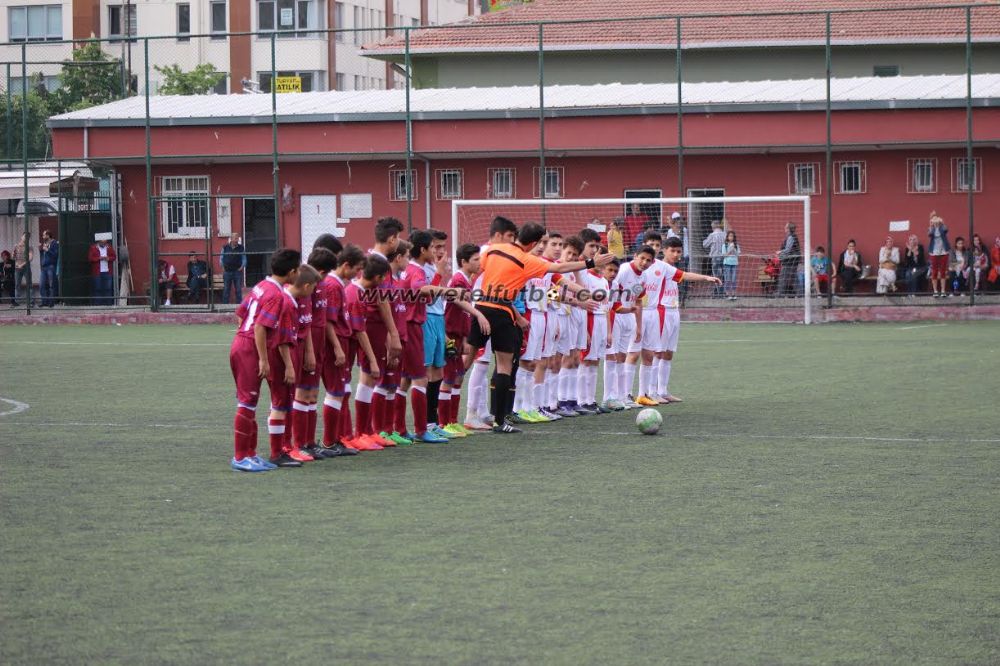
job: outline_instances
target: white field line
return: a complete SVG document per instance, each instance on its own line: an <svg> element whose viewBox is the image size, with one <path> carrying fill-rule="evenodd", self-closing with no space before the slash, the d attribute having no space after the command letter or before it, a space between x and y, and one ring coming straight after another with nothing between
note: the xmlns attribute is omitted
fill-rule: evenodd
<svg viewBox="0 0 1000 666"><path fill-rule="evenodd" d="M29 405L12 399L4 398L0 397L0 402L6 403L10 405L12 408L6 411L0 412L0 417L16 414L25 411L29 409Z"/></svg>
<svg viewBox="0 0 1000 666"><path fill-rule="evenodd" d="M925 324L921 325L905 326L897 328L897 330L911 330L928 328L943 327L948 324L943 323L938 324Z"/></svg>
<svg viewBox="0 0 1000 666"><path fill-rule="evenodd" d="M872 442L905 443L1000 443L1000 439L992 438L971 438L963 439L932 437L926 438L825 435L795 435L781 434L751 435L727 433L665 433L669 437L677 437L689 439L702 439L725 440L744 438L749 439L829 441L833 440ZM220 422L216 425L176 423L130 423L108 422L56 421L39 422L18 420L20 421L0 422L0 426L5 425L59 427L129 428L139 430L146 428L163 429L175 429L224 430L232 427L228 423ZM640 438L635 431L590 431L590 434L599 435ZM565 432L556 430L543 430L528 428L524 434L548 435L565 435ZM478 440L479 436L474 436L473 441ZM493 438L483 437L485 441Z"/></svg>

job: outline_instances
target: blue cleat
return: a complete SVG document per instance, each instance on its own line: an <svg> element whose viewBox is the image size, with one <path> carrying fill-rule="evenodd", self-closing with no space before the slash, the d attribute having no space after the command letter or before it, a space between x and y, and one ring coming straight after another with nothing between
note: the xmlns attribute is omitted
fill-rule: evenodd
<svg viewBox="0 0 1000 666"><path fill-rule="evenodd" d="M257 464L263 468L265 472L273 469L277 469L277 466L272 463L257 456L253 456L251 459Z"/></svg>
<svg viewBox="0 0 1000 666"><path fill-rule="evenodd" d="M415 441L425 443L446 443L450 440L448 438L439 436L429 430L427 432L415 436Z"/></svg>
<svg viewBox="0 0 1000 666"><path fill-rule="evenodd" d="M255 463L253 459L249 457L237 460L235 457L231 459L230 465L233 470L247 472L260 472L267 470Z"/></svg>

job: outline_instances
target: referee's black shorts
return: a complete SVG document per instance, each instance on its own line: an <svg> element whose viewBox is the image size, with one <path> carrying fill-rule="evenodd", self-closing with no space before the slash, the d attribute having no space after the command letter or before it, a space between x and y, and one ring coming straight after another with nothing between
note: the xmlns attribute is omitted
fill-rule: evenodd
<svg viewBox="0 0 1000 666"><path fill-rule="evenodd" d="M504 308L475 305L476 309L484 315L489 323L491 333L485 334L481 331L478 320L474 318L471 323L471 329L467 340L474 348L479 349L483 348L487 341L492 341L492 351L515 353L519 351L521 344L519 330L514 321L511 312Z"/></svg>

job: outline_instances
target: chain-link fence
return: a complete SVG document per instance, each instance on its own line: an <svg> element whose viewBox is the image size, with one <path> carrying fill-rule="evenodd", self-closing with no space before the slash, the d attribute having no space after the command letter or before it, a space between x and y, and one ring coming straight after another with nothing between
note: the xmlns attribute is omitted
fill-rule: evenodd
<svg viewBox="0 0 1000 666"><path fill-rule="evenodd" d="M320 232L365 245L376 217L394 215L411 228L450 228L453 199L629 198L809 195L813 247L798 249L798 297L776 300L767 288L768 252L744 255L735 290L686 292L685 307L795 307L809 272L828 276L816 284L826 304L935 303L938 291L965 305L997 301L1000 225L994 215L994 118L1000 82L1000 6L990 5L583 19L556 21L530 6L457 24L420 26L418 20L342 3L261 2L245 26L227 24L226 4L170 5L168 17L140 4L107 28L111 38L0 44L4 207L0 219L0 249L12 251L13 267L5 265L3 296L29 311L44 306L218 309L265 273L268 253L283 245L307 248ZM715 223L744 237L757 229L720 203L674 209L640 208L641 227L685 236L684 266L704 273L718 269L718 249L708 242ZM788 221L759 213L752 224L780 228ZM606 229L614 220L592 219L581 209L579 222ZM33 257L15 251L24 234Z"/></svg>

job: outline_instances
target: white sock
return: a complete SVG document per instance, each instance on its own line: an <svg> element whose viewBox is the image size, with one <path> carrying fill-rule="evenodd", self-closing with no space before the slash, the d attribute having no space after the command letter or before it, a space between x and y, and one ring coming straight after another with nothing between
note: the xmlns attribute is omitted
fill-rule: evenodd
<svg viewBox="0 0 1000 666"><path fill-rule="evenodd" d="M662 360L659 370L659 379L660 395L669 395L669 391L668 387L672 363L670 360Z"/></svg>
<svg viewBox="0 0 1000 666"><path fill-rule="evenodd" d="M613 360L607 359L604 366L603 387L603 397L605 402L612 400L617 399L617 391L619 383L618 374L618 362Z"/></svg>
<svg viewBox="0 0 1000 666"><path fill-rule="evenodd" d="M598 404L597 391L598 373L599 365L594 365L589 367L588 372L588 387L590 399L590 404Z"/></svg>
<svg viewBox="0 0 1000 666"><path fill-rule="evenodd" d="M636 370L639 360L635 364L629 363L625 363L623 368L619 372L620 386L619 391L623 400L627 398L629 395L633 395L633 389Z"/></svg>
<svg viewBox="0 0 1000 666"><path fill-rule="evenodd" d="M563 368L560 372L560 382L561 386L560 395L561 400L566 401L573 401L576 397L576 388L575 384L577 377L577 368Z"/></svg>
<svg viewBox="0 0 1000 666"><path fill-rule="evenodd" d="M538 383L533 385L533 403L532 408L536 410L546 406L547 387L546 382Z"/></svg>
<svg viewBox="0 0 1000 666"><path fill-rule="evenodd" d="M478 363L473 363L472 371L469 374L469 386L466 421L473 422L480 420L480 404L486 392L486 382L487 364Z"/></svg>
<svg viewBox="0 0 1000 666"><path fill-rule="evenodd" d="M559 372L548 370L546 374L546 379L545 383L546 389L546 400L544 404L553 409L557 407L559 399Z"/></svg>
<svg viewBox="0 0 1000 666"><path fill-rule="evenodd" d="M515 412L528 410L529 408L531 389L533 382L533 372L523 367L519 367L516 375L515 392L515 401L514 410Z"/></svg>
<svg viewBox="0 0 1000 666"><path fill-rule="evenodd" d="M650 381L650 377L652 370L652 366L643 365L640 366L639 373L639 395L642 396L648 395Z"/></svg>

